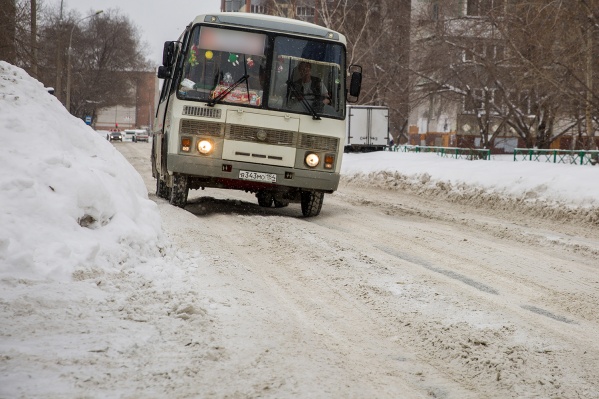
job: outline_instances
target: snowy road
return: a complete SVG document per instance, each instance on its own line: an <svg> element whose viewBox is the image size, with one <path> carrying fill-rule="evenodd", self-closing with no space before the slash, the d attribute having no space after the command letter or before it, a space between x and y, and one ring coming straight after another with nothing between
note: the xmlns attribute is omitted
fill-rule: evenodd
<svg viewBox="0 0 599 399"><path fill-rule="evenodd" d="M210 300L210 322L191 324L183 334L195 337L189 341L213 361L192 369L194 383L207 389L199 397L408 398L506 398L536 397L599 398L599 238L595 226L540 218L492 204L462 205L373 186L361 179L345 179L336 194L326 196L320 217L302 219L298 203L282 209L261 209L252 194L220 190L191 191L189 204L183 211L154 196L155 185L149 163L150 144L115 144L144 178L151 198L158 203L165 231L174 246L189 254L189 263L199 256L210 266L198 268L191 288ZM194 390L193 387L173 389L174 397L185 396Z"/></svg>

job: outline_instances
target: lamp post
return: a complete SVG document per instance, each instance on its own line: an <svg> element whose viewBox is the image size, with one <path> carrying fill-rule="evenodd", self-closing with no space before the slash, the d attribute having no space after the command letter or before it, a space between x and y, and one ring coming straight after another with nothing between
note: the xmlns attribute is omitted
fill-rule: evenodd
<svg viewBox="0 0 599 399"><path fill-rule="evenodd" d="M69 44L67 56L67 80L66 97L66 101L65 105L68 112L70 112L70 102L71 98L70 94L71 90L71 53L72 39L74 30L78 23L84 20L95 16L102 13L104 10L99 10L93 14L82 18L76 21L73 26L70 33Z"/></svg>

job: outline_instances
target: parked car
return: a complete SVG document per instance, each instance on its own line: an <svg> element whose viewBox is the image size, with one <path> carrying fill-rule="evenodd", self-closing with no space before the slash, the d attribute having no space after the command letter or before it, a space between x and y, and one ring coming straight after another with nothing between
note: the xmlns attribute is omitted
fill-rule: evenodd
<svg viewBox="0 0 599 399"><path fill-rule="evenodd" d="M135 134L134 130L127 130L127 129L122 132L122 141L125 142L134 142Z"/></svg>
<svg viewBox="0 0 599 399"><path fill-rule="evenodd" d="M149 142L149 135L147 131L145 130L136 130L135 134L135 138L134 141L137 142L141 142L139 141L145 142Z"/></svg>
<svg viewBox="0 0 599 399"><path fill-rule="evenodd" d="M149 140L148 132L146 130L140 129L127 129L123 131L124 135L124 141L133 141L131 142L143 141L148 142Z"/></svg>
<svg viewBox="0 0 599 399"><path fill-rule="evenodd" d="M123 141L123 137L121 132L119 131L112 131L110 134L110 141Z"/></svg>

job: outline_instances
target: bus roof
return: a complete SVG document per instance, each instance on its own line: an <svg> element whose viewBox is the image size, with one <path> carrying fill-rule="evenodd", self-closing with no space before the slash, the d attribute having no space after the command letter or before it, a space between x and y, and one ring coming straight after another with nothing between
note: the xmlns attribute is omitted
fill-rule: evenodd
<svg viewBox="0 0 599 399"><path fill-rule="evenodd" d="M303 21L281 17L252 13L230 12L215 13L200 15L195 18L194 24L201 23L215 24L220 26L227 25L231 26L251 28L276 32L293 33L306 36L311 36L346 44L346 40L345 36L333 30L318 25Z"/></svg>

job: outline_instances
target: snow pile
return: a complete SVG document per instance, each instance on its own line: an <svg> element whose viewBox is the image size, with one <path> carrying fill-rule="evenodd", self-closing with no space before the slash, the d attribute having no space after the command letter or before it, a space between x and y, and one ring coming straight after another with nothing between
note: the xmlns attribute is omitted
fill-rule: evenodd
<svg viewBox="0 0 599 399"><path fill-rule="evenodd" d="M137 263L146 256L156 256L158 244L161 240L161 224L156 204L148 199L146 188L140 176L118 151L108 142L80 120L70 115L59 101L47 92L41 83L31 77L21 69L0 60L0 139L3 149L0 153L0 253L0 277L69 280L77 269L113 269Z"/></svg>
<svg viewBox="0 0 599 399"><path fill-rule="evenodd" d="M473 161L444 158L434 154L426 153L379 152L366 154L346 154L343 161L342 174L342 184L361 186L373 186L390 190L399 190L425 197L440 197L446 200L466 205L472 205L508 212L516 211L540 217L550 217L556 219L573 219L592 224L599 224L599 167L532 162L514 162L511 156L499 157L491 161L479 160Z"/></svg>

